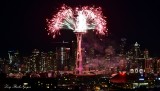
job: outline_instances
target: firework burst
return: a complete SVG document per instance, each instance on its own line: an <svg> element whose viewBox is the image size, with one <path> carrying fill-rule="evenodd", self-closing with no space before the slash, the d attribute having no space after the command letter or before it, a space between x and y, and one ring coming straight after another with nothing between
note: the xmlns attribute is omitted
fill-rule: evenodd
<svg viewBox="0 0 160 91"><path fill-rule="evenodd" d="M82 39L82 35L88 31L89 30L96 30L96 33L104 35L106 32L106 21L103 19L106 18L102 15L102 11L100 7L98 8L97 8L86 6L79 8L77 7L73 9L72 8L65 5L63 5L57 14L52 17L52 19L47 19L48 25L48 29L49 33L53 34L53 37L54 39L56 35L59 34L60 29L69 29L74 31L76 35L77 39L77 41L76 64L75 73L78 74L82 74L83 67L82 64L82 50L81 45Z"/></svg>
<svg viewBox="0 0 160 91"><path fill-rule="evenodd" d="M75 32L82 32L84 33L88 31L89 30L95 30L97 34L102 34L102 35L106 34L107 31L106 27L106 23L105 18L107 17L104 17L102 13L102 10L99 6L98 8L86 6L82 7L81 8L77 7L73 9L72 8L65 5L63 5L57 14L53 15L52 19L47 19L47 22L49 34L53 34L53 38L54 37L58 34L59 34L60 29L69 29L74 31Z"/></svg>

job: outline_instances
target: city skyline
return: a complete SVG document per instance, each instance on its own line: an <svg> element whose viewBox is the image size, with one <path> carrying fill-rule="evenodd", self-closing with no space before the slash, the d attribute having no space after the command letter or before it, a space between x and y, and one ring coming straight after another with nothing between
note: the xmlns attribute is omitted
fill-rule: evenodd
<svg viewBox="0 0 160 91"><path fill-rule="evenodd" d="M42 89L50 91L54 90L65 91L98 91L105 90L103 91L126 90L137 90L156 91L160 89L160 61L159 24L159 7L157 1L143 0L145 1L135 0L82 0L40 0L36 1L30 0L6 0L1 2L0 9L2 9L0 35L0 91L15 89L22 90Z"/></svg>
<svg viewBox="0 0 160 91"><path fill-rule="evenodd" d="M55 47L58 45L54 43L57 42L68 41L75 40L76 39L73 33L71 32L64 36L64 37L53 39L52 36L48 36L47 33L48 34L46 30L45 31L46 25L46 18L51 18L53 13L54 15L57 11L57 8L63 4L69 5L75 7L73 6L93 5L102 7L104 14L107 18L107 25L109 33L108 36L111 40L118 42L121 38L125 37L127 40L127 44L131 45L137 42L140 44L143 49L148 48L151 53L152 54L160 56L160 47L159 49L160 44L158 42L159 37L158 34L159 34L158 19L159 19L158 14L159 7L157 2L155 1L137 1L139 0L133 1L118 1L102 0L102 1L88 0L82 1L84 0L77 0L77 4L73 4L75 0L66 1L61 0L61 1L57 0L51 1L52 0L43 1L41 0L37 2L35 1L23 1L17 0L15 1L3 1L2 6L1 4L2 14L2 25L0 33L0 39L1 43L0 48L0 56L8 55L6 54L10 50L18 50L26 52L31 52L33 48L48 50L53 50L51 49ZM68 37L68 36L72 36L73 37ZM88 3L91 2L92 1L92 3Z"/></svg>

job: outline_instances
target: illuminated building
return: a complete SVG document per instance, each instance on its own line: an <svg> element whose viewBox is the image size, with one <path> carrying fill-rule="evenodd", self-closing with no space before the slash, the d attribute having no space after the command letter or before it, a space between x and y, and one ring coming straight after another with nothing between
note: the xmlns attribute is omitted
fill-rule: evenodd
<svg viewBox="0 0 160 91"><path fill-rule="evenodd" d="M158 60L157 61L157 66L156 64L157 73L160 74L160 59Z"/></svg>
<svg viewBox="0 0 160 91"><path fill-rule="evenodd" d="M32 52L32 55L30 57L30 62L31 72L37 72L39 69L39 64L40 56L39 58L40 54L40 51L38 49L34 49Z"/></svg>
<svg viewBox="0 0 160 91"><path fill-rule="evenodd" d="M9 71L15 73L19 72L20 71L19 67L20 69L20 63L21 65L20 60L19 52L17 51L8 51L9 61L9 67L10 67Z"/></svg>
<svg viewBox="0 0 160 91"><path fill-rule="evenodd" d="M10 65L12 63L13 59L13 51L8 51L9 61Z"/></svg>
<svg viewBox="0 0 160 91"><path fill-rule="evenodd" d="M82 74L83 67L82 63L83 65L82 60L82 49L81 45L82 41L82 35L84 34L84 30L82 33L82 31L80 32L79 30L78 32L74 32L76 33L77 41L77 51L76 55L77 53L76 58L76 65L75 63L76 67L75 71L76 69L76 74Z"/></svg>
<svg viewBox="0 0 160 91"><path fill-rule="evenodd" d="M58 70L68 70L69 67L70 69L69 65L70 61L69 63L70 59L70 48L63 47L57 48L56 52L57 54L57 62L58 60L57 65Z"/></svg>
<svg viewBox="0 0 160 91"><path fill-rule="evenodd" d="M153 72L153 59L151 58L149 58L145 60L145 73L149 73Z"/></svg>
<svg viewBox="0 0 160 91"><path fill-rule="evenodd" d="M41 72L43 72L55 70L57 69L57 65L55 56L53 52L51 51L50 51L47 53L41 52L40 56L41 54L39 62L39 68Z"/></svg>
<svg viewBox="0 0 160 91"><path fill-rule="evenodd" d="M128 58L131 60L130 65L131 63L130 67L133 68L143 68L144 69L145 60L142 53L141 52L140 48L140 44L138 44L137 41L129 52L128 55L130 56Z"/></svg>
<svg viewBox="0 0 160 91"><path fill-rule="evenodd" d="M57 64L55 56L55 55L56 54L51 51L49 51L47 55L47 64L46 62L47 66L47 70L50 70L48 71L52 70L56 70L57 68Z"/></svg>
<svg viewBox="0 0 160 91"><path fill-rule="evenodd" d="M151 73L152 72L153 74L153 66L154 60L153 59L149 57L149 52L146 48L144 51L145 67L145 73Z"/></svg>
<svg viewBox="0 0 160 91"><path fill-rule="evenodd" d="M8 61L5 59L0 58L0 73L3 73L8 74L9 73L9 69L10 69Z"/></svg>
<svg viewBox="0 0 160 91"><path fill-rule="evenodd" d="M133 46L129 52L128 51L126 56L127 62L127 68L129 72L130 73L139 74L143 75L145 71L146 64L146 60L148 56L147 53L145 54L141 52L140 48L140 44L139 44L136 42Z"/></svg>
<svg viewBox="0 0 160 91"><path fill-rule="evenodd" d="M156 73L156 69L155 69L157 66L157 62L155 58L151 58L149 55L149 51L146 49L145 48L144 52L145 66L145 73Z"/></svg>
<svg viewBox="0 0 160 91"><path fill-rule="evenodd" d="M38 61L39 66L37 67L39 67L39 71L42 72L47 71L47 54L43 52L42 51L39 57L40 57L39 63Z"/></svg>
<svg viewBox="0 0 160 91"><path fill-rule="evenodd" d="M140 44L137 43L137 41L134 45L134 57L136 58L140 58L141 56Z"/></svg>
<svg viewBox="0 0 160 91"><path fill-rule="evenodd" d="M22 61L20 64L20 68L19 66L20 72L25 73L30 72L30 62L28 57L22 57L21 61Z"/></svg>

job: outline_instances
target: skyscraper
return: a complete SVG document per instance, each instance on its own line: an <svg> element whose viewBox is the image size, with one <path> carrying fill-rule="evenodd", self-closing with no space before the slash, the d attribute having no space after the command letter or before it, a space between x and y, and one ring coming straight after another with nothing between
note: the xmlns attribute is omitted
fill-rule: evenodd
<svg viewBox="0 0 160 91"><path fill-rule="evenodd" d="M35 72L39 71L39 66L40 66L39 62L40 58L40 51L38 49L34 49L32 52L32 55L30 57L30 62L31 66L30 64L31 68L31 72Z"/></svg>
<svg viewBox="0 0 160 91"><path fill-rule="evenodd" d="M140 69L145 69L145 59L143 54L140 49L140 44L139 44L136 42L131 49L127 54L127 58L129 59L126 59L130 61L129 62L128 64L130 64L130 70L134 70L137 74L138 73Z"/></svg>
<svg viewBox="0 0 160 91"><path fill-rule="evenodd" d="M10 67L9 71L15 73L20 71L19 67L20 69L20 56L18 51L8 51L9 61L9 67Z"/></svg>
<svg viewBox="0 0 160 91"><path fill-rule="evenodd" d="M63 69L68 70L70 63L69 65L70 61L70 48L64 47L59 47L61 48L57 48L56 52L58 56L57 62L58 61L57 63L59 64L57 64L58 70L65 70Z"/></svg>

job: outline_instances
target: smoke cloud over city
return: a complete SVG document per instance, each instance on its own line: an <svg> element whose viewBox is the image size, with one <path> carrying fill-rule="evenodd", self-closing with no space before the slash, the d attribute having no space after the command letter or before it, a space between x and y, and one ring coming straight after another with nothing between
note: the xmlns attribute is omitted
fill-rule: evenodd
<svg viewBox="0 0 160 91"><path fill-rule="evenodd" d="M113 39L112 41L106 38L106 36L98 36L93 32L95 31L90 31L84 35L83 34L82 47L83 50L82 51L84 63L84 68L89 68L91 70L101 70L105 69L116 68L120 66L121 65L123 66L125 64L124 59L122 62L122 58L117 56L116 53L117 48L116 48Z"/></svg>

